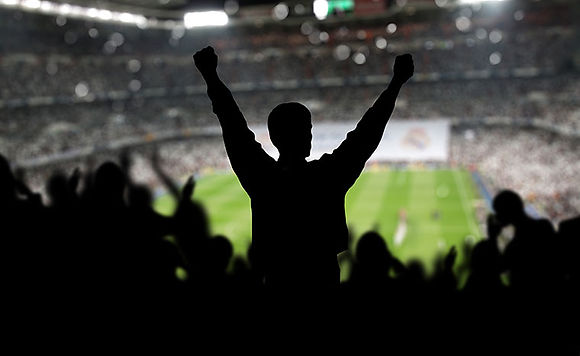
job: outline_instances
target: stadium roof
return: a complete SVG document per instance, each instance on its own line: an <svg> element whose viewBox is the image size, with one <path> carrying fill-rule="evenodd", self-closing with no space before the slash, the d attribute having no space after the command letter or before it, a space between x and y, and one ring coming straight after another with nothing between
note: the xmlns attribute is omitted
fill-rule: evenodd
<svg viewBox="0 0 580 356"><path fill-rule="evenodd" d="M121 14L126 13L139 17L162 19L182 19L185 13L192 12L214 10L223 11L230 15L245 13L241 17L252 17L271 13L274 6L282 2L291 5L300 3L307 8L312 6L312 0L233 0L45 0L0 0L0 7L17 8L27 11L49 14L59 13L58 8L66 8L66 11L62 11L62 15L76 17L86 17L85 10L90 9ZM108 21L110 16L88 16L97 19ZM257 13L254 9L260 9ZM248 13L244 11L250 9Z"/></svg>
<svg viewBox="0 0 580 356"><path fill-rule="evenodd" d="M155 10L196 10L223 9L224 5L227 0L96 0L57 0L54 2L65 3L89 7L95 7L104 8L112 10L132 9ZM267 4L272 5L279 3L281 1L265 0L237 0L236 3L241 7L248 6L263 5ZM303 3L311 2L306 0Z"/></svg>
<svg viewBox="0 0 580 356"><path fill-rule="evenodd" d="M333 0L337 3L330 7L331 1L323 0L151 0L0 0L0 7L17 8L25 11L98 21L135 25L141 28L159 28L172 29L177 26L183 26L187 28L225 25L262 27L270 24L292 26L303 23L307 18L315 17L329 25L360 21L381 21L403 17L408 20L429 17L443 9L451 11L455 8L483 3L528 4L529 0L372 0ZM571 2L575 0L550 0L554 2ZM349 7L343 8L345 1Z"/></svg>

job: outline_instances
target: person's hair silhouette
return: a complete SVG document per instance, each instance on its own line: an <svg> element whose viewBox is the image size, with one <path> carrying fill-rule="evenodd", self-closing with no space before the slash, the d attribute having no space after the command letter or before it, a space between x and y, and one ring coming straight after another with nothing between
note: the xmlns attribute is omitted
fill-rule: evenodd
<svg viewBox="0 0 580 356"><path fill-rule="evenodd" d="M527 215L523 201L517 193L509 190L503 190L497 194L493 201L493 208L496 213L488 218L488 232L490 240L495 242L504 227L511 225L515 228L515 235L506 248L500 261L501 268L510 272L510 281L513 287L523 291L532 288L545 287L550 274L553 273L554 264L552 251L554 247L554 238L555 232L550 222L545 219L534 219Z"/></svg>
<svg viewBox="0 0 580 356"><path fill-rule="evenodd" d="M268 129L271 141L278 150L281 157L304 159L310 155L312 135L311 131L312 127L311 118L311 114L307 107L302 104L295 102L278 104L271 112L268 117Z"/></svg>
<svg viewBox="0 0 580 356"><path fill-rule="evenodd" d="M325 154L320 159L307 162L311 147L312 127L310 111L300 103L283 103L274 108L267 119L272 142L280 152L278 162L269 156L256 141L230 91L220 79L217 73L218 58L212 47L206 47L193 55L196 66L206 81L208 95L221 125L226 149L231 164L243 187L251 198L252 214L252 239L255 252L255 265L267 286L291 288L298 286L320 287L325 286L336 286L339 282L339 269L336 255L347 248L348 234L345 215L345 195L361 173L367 161L378 146L395 105L395 101L402 85L413 75L414 67L411 55L407 54L396 58L392 80L387 89L383 91L355 128L332 154Z"/></svg>
<svg viewBox="0 0 580 356"><path fill-rule="evenodd" d="M505 225L513 224L525 219L527 218L524 208L524 204L520 196L515 192L508 190L504 190L499 193L496 196L493 200L493 208L499 221Z"/></svg>

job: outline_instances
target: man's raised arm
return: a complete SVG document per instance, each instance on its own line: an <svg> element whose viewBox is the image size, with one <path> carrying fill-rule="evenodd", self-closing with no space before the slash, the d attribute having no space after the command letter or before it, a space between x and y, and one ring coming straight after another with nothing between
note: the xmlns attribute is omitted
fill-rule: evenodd
<svg viewBox="0 0 580 356"><path fill-rule="evenodd" d="M212 103L213 111L217 116L222 128L224 141L227 153L233 168L235 172L241 180L259 164L271 158L264 152L260 144L256 142L254 133L249 129L246 121L230 91L218 76L217 71L218 58L212 47L207 47L194 54L193 58L196 66L203 77L207 85L207 93Z"/></svg>
<svg viewBox="0 0 580 356"><path fill-rule="evenodd" d="M393 76L391 81L387 88L383 91L373 104L367 111L357 125L355 129L348 133L346 138L337 149L334 150L332 155L342 163L341 166L353 168L353 173L357 176L364 167L365 162L368 160L379 144L384 132L387 123L394 109L397 97L402 86L412 77L414 70L413 58L409 53L396 57L394 67Z"/></svg>

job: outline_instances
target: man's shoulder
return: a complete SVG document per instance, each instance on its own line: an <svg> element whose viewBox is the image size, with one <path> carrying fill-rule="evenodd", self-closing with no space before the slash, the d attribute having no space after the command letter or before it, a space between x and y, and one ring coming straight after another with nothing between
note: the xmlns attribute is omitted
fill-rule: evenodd
<svg viewBox="0 0 580 356"><path fill-rule="evenodd" d="M574 218L562 221L559 225L559 230L562 231L580 231L580 216Z"/></svg>
<svg viewBox="0 0 580 356"><path fill-rule="evenodd" d="M537 225L545 228L554 230L553 229L553 225L550 220L549 220L545 218L535 219Z"/></svg>
<svg viewBox="0 0 580 356"><path fill-rule="evenodd" d="M543 218L537 219L530 219L530 223L528 224L527 231L528 234L532 234L538 237L544 238L555 233L554 225L547 219Z"/></svg>

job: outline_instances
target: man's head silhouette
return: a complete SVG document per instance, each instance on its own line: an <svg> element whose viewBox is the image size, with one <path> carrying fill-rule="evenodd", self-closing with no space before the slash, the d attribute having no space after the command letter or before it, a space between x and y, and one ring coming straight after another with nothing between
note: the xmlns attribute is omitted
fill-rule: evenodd
<svg viewBox="0 0 580 356"><path fill-rule="evenodd" d="M99 200L103 202L118 202L123 200L123 194L126 184L126 178L123 172L119 166L112 162L104 162L97 170L95 174L94 185L95 183L95 192Z"/></svg>
<svg viewBox="0 0 580 356"><path fill-rule="evenodd" d="M293 160L304 159L310 155L312 136L312 129L311 114L307 107L302 104L295 102L290 102L277 105L270 113L268 119L268 128L271 140L274 145L278 150L281 158L285 158Z"/></svg>
<svg viewBox="0 0 580 356"><path fill-rule="evenodd" d="M496 213L497 217L503 224L507 225L515 223L519 221L525 217L524 204L522 200L518 194L510 190L504 190L497 194L493 201L493 208Z"/></svg>

